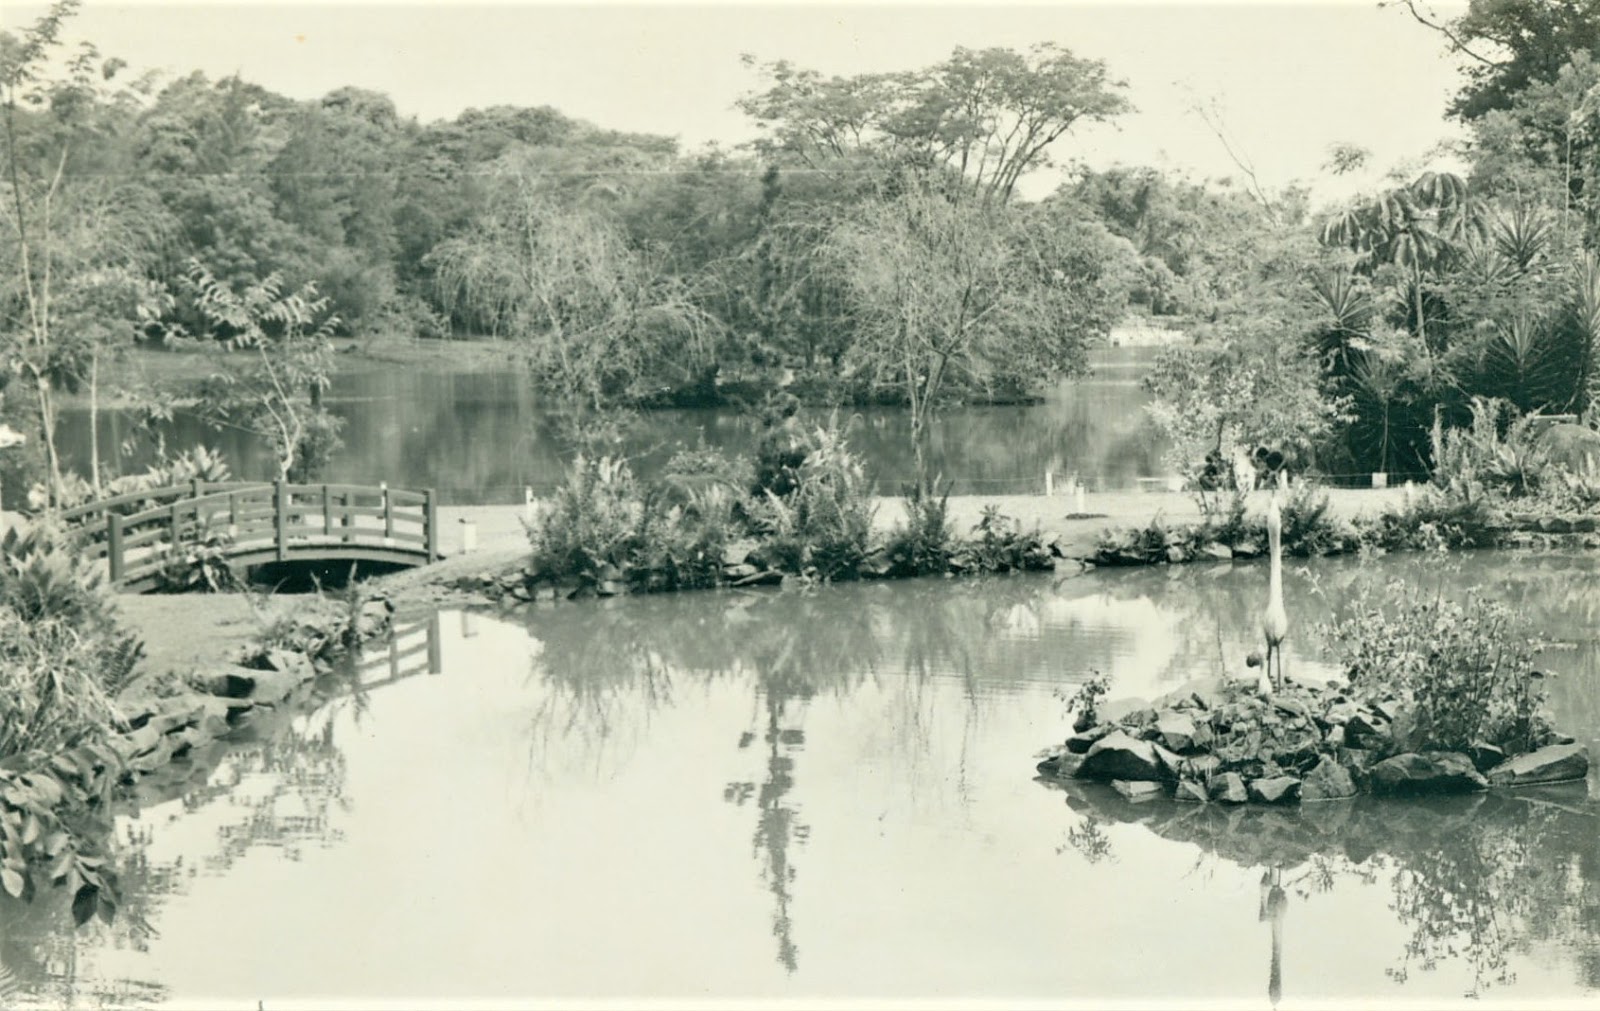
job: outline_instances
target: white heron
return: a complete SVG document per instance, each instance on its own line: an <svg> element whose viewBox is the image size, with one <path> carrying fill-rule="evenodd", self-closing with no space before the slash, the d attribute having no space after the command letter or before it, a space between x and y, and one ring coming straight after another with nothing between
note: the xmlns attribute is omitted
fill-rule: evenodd
<svg viewBox="0 0 1600 1011"><path fill-rule="evenodd" d="M1285 682L1281 647L1288 631L1288 619L1282 594L1282 560L1281 541L1282 523L1278 499L1278 488L1273 489L1267 508L1267 525L1269 548L1269 578L1268 601L1261 619L1261 627L1266 643L1266 651L1262 667L1260 691L1267 695ZM1277 660L1276 678L1273 673L1273 660L1275 656Z"/></svg>

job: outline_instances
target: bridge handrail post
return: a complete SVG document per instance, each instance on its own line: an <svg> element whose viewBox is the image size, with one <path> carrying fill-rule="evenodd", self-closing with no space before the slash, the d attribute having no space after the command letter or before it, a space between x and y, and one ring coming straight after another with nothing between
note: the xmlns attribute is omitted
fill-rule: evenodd
<svg viewBox="0 0 1600 1011"><path fill-rule="evenodd" d="M174 499L169 508L169 540L171 549L175 552L181 547L180 531L182 527L180 507L181 499Z"/></svg>
<svg viewBox="0 0 1600 1011"><path fill-rule="evenodd" d="M439 536L438 499L434 489L429 488L424 491L424 529L428 564L437 562L439 555Z"/></svg>
<svg viewBox="0 0 1600 1011"><path fill-rule="evenodd" d="M384 547L393 547L394 523L393 500L387 482L380 482L380 490L382 495L384 527Z"/></svg>
<svg viewBox="0 0 1600 1011"><path fill-rule="evenodd" d="M328 484L322 484L322 504L324 524L324 536L331 536L333 531L332 514L332 498Z"/></svg>
<svg viewBox="0 0 1600 1011"><path fill-rule="evenodd" d="M110 579L112 583L120 582L123 576L124 565L123 546L123 517L120 513L112 512L107 515L109 520L108 535L108 558Z"/></svg>
<svg viewBox="0 0 1600 1011"><path fill-rule="evenodd" d="M287 485L283 479L279 478L274 482L275 514L274 523L277 561L286 561L288 556L287 549L287 525L288 503Z"/></svg>

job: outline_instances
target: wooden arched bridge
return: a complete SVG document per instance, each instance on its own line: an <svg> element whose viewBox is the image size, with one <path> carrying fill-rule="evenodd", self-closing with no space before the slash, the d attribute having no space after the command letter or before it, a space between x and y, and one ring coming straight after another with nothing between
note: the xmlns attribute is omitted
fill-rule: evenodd
<svg viewBox="0 0 1600 1011"><path fill-rule="evenodd" d="M64 510L60 515L89 557L105 558L111 583L128 592L146 592L160 585L163 572L201 548L237 567L289 561L364 561L413 566L430 563L440 558L437 496L432 489L418 491L356 485L193 481L184 485L133 492Z"/></svg>

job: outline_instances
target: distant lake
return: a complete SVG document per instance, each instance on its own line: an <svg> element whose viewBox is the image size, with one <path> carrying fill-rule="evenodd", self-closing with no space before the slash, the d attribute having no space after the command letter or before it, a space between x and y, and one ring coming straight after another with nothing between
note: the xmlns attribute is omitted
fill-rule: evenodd
<svg viewBox="0 0 1600 1011"><path fill-rule="evenodd" d="M437 488L446 504L490 504L520 501L525 486L546 493L561 477L564 457L554 414L523 375L513 372L427 370L413 365L355 367L337 377L327 397L329 407L345 419L344 445L326 473L343 481ZM1143 410L1150 397L1139 384L1157 349L1125 346L1092 352L1090 377L1058 385L1036 406L954 408L939 415L930 432L930 465L960 493L1014 494L1042 491L1045 471L1052 468L1059 482L1076 472L1089 488L1130 488L1138 478L1161 475L1164 444ZM758 430L755 420L729 409L651 411L627 447L641 473L650 474L676 449L702 442L730 453L751 453ZM869 407L856 412L849 435L882 493L894 493L913 475L905 411ZM223 450L237 477L269 479L274 468L267 448L245 432L213 430L181 414L166 433L169 452L200 443ZM89 450L87 410L63 410L59 441L69 466L86 472ZM130 432L130 419L116 411L101 417L101 451L107 458ZM123 470L141 470L148 457L120 460ZM5 488L10 503L23 489Z"/></svg>

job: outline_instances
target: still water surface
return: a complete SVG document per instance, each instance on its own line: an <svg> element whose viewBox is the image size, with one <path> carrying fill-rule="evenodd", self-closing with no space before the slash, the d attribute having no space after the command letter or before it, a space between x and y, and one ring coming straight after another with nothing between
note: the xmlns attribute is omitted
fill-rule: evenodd
<svg viewBox="0 0 1600 1011"><path fill-rule="evenodd" d="M1061 693L1097 669L1114 676L1114 694L1152 695L1219 666L1242 673L1265 575L1259 566L1194 566L1080 576L867 584L800 592L713 592L545 607L516 622L448 612L402 636L401 654L432 635L438 672L373 651L359 677L370 684L239 744L200 786L130 818L129 916L72 935L51 906L0 920L0 956L11 992L49 1005L108 1001L270 1007L381 1000L394 1004L658 997L688 1000L917 998L1269 1005L1275 910L1281 1006L1340 1000L1457 1003L1468 993L1517 1004L1592 998L1600 984L1600 811L1589 784L1440 804L1317 804L1297 813L1125 805L1100 793L1072 797L1033 778L1033 753L1065 733ZM1357 583L1402 574L1449 594L1479 593L1516 603L1550 636L1559 720L1600 755L1600 574L1591 556L1483 554L1319 565L1289 572L1290 676L1326 674L1308 627Z"/></svg>
<svg viewBox="0 0 1600 1011"><path fill-rule="evenodd" d="M326 472L345 482L436 488L448 504L520 503L525 486L544 494L560 479L565 460L555 415L540 400L525 377L511 372L441 372L406 366L362 367L339 375L326 399L331 410L345 419L344 445ZM1039 493L1048 467L1061 479L1076 472L1090 488L1129 489L1138 478L1161 475L1164 445L1143 410L1150 397L1138 384L1157 350L1150 348L1112 348L1093 351L1091 377L1057 386L1039 406L976 407L947 410L933 423L929 437L929 468L951 480L957 493ZM703 443L734 453L751 453L756 438L755 422L735 410L655 410L625 446L642 473L650 473L678 448ZM906 412L893 409L863 409L849 432L881 492L892 495L913 476ZM216 431L180 414L165 435L172 452L199 443L221 449L239 478L268 479L275 471L269 454L254 438L236 430ZM69 466L86 473L90 459L86 410L63 411L60 439ZM131 432L129 418L111 411L101 418L101 452L109 461ZM138 471L148 462L147 454L117 461L126 470ZM17 482L7 482L8 503L23 490Z"/></svg>

